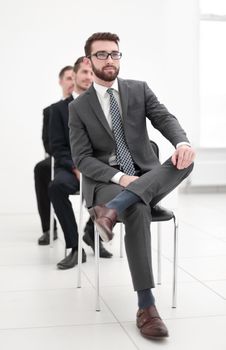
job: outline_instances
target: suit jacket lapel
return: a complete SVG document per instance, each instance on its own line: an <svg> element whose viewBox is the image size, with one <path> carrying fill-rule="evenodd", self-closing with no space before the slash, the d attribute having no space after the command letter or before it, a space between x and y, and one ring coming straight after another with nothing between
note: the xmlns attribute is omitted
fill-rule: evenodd
<svg viewBox="0 0 226 350"><path fill-rule="evenodd" d="M68 106L70 102L74 100L73 96L72 95L70 96L64 100L61 101L61 111L67 123L68 123L69 113Z"/></svg>
<svg viewBox="0 0 226 350"><path fill-rule="evenodd" d="M127 119L128 100L128 87L125 81L119 78L118 81L119 91L121 104L122 110L122 114L123 124L125 124Z"/></svg>
<svg viewBox="0 0 226 350"><path fill-rule="evenodd" d="M113 138L112 132L107 121L100 104L94 88L92 85L87 92L89 94L90 100L89 98L89 103L94 113L105 129L109 135Z"/></svg>
<svg viewBox="0 0 226 350"><path fill-rule="evenodd" d="M128 143L130 131L128 120L128 86L125 80L119 78L118 81L119 91L121 104L122 110L122 120L124 128L124 133L127 141Z"/></svg>

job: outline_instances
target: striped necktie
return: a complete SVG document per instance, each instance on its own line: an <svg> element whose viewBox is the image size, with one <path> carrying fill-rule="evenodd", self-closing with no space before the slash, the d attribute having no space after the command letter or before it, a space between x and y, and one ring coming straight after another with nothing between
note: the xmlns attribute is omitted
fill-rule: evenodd
<svg viewBox="0 0 226 350"><path fill-rule="evenodd" d="M122 171L128 175L135 175L135 169L133 160L129 149L126 140L123 127L122 120L118 104L113 94L113 90L114 89L110 88L106 90L110 96L110 113L112 121L112 129L115 141L116 147L116 160Z"/></svg>

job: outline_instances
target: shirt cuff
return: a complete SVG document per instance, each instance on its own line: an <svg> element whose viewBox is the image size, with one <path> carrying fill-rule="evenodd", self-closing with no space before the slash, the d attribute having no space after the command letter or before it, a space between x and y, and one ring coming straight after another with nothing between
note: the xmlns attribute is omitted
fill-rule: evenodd
<svg viewBox="0 0 226 350"><path fill-rule="evenodd" d="M191 144L188 142L181 142L176 145L176 149L181 146L183 145L187 145L187 146L191 147Z"/></svg>
<svg viewBox="0 0 226 350"><path fill-rule="evenodd" d="M112 182L118 184L119 184L119 182L122 176L125 175L123 172L117 172L111 179Z"/></svg>

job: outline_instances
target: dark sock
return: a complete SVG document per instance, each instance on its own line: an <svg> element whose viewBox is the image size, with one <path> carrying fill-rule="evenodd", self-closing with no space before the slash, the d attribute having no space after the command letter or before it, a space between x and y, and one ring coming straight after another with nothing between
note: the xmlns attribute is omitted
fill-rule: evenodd
<svg viewBox="0 0 226 350"><path fill-rule="evenodd" d="M139 309L143 309L155 304L155 299L152 293L151 289L146 289L138 291L137 290L138 300L138 305Z"/></svg>
<svg viewBox="0 0 226 350"><path fill-rule="evenodd" d="M141 202L141 198L134 193L128 190L125 190L115 197L105 205L107 208L116 210L118 215L120 214L126 209L130 206L138 202Z"/></svg>
<svg viewBox="0 0 226 350"><path fill-rule="evenodd" d="M77 247L73 247L71 251L71 253L73 253L77 250L79 249Z"/></svg>

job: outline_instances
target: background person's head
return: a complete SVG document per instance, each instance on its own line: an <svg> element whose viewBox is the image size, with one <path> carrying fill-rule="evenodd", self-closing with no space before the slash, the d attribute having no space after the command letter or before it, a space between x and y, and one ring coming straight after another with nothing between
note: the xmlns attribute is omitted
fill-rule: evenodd
<svg viewBox="0 0 226 350"><path fill-rule="evenodd" d="M120 62L121 54L119 51L119 47L118 43L120 38L115 34L107 32L98 32L100 33L95 33L87 39L86 43L84 48L86 57L90 59L94 75L95 81L98 83L106 85L106 84L111 85L118 75L120 67Z"/></svg>
<svg viewBox="0 0 226 350"><path fill-rule="evenodd" d="M91 85L93 81L93 72L89 61L85 60L84 56L78 58L74 64L73 70L74 74L74 90L79 94L87 90Z"/></svg>
<svg viewBox="0 0 226 350"><path fill-rule="evenodd" d="M59 73L59 83L62 89L63 97L65 98L69 97L72 93L74 89L73 71L73 67L71 66L65 66L64 69L63 67Z"/></svg>

